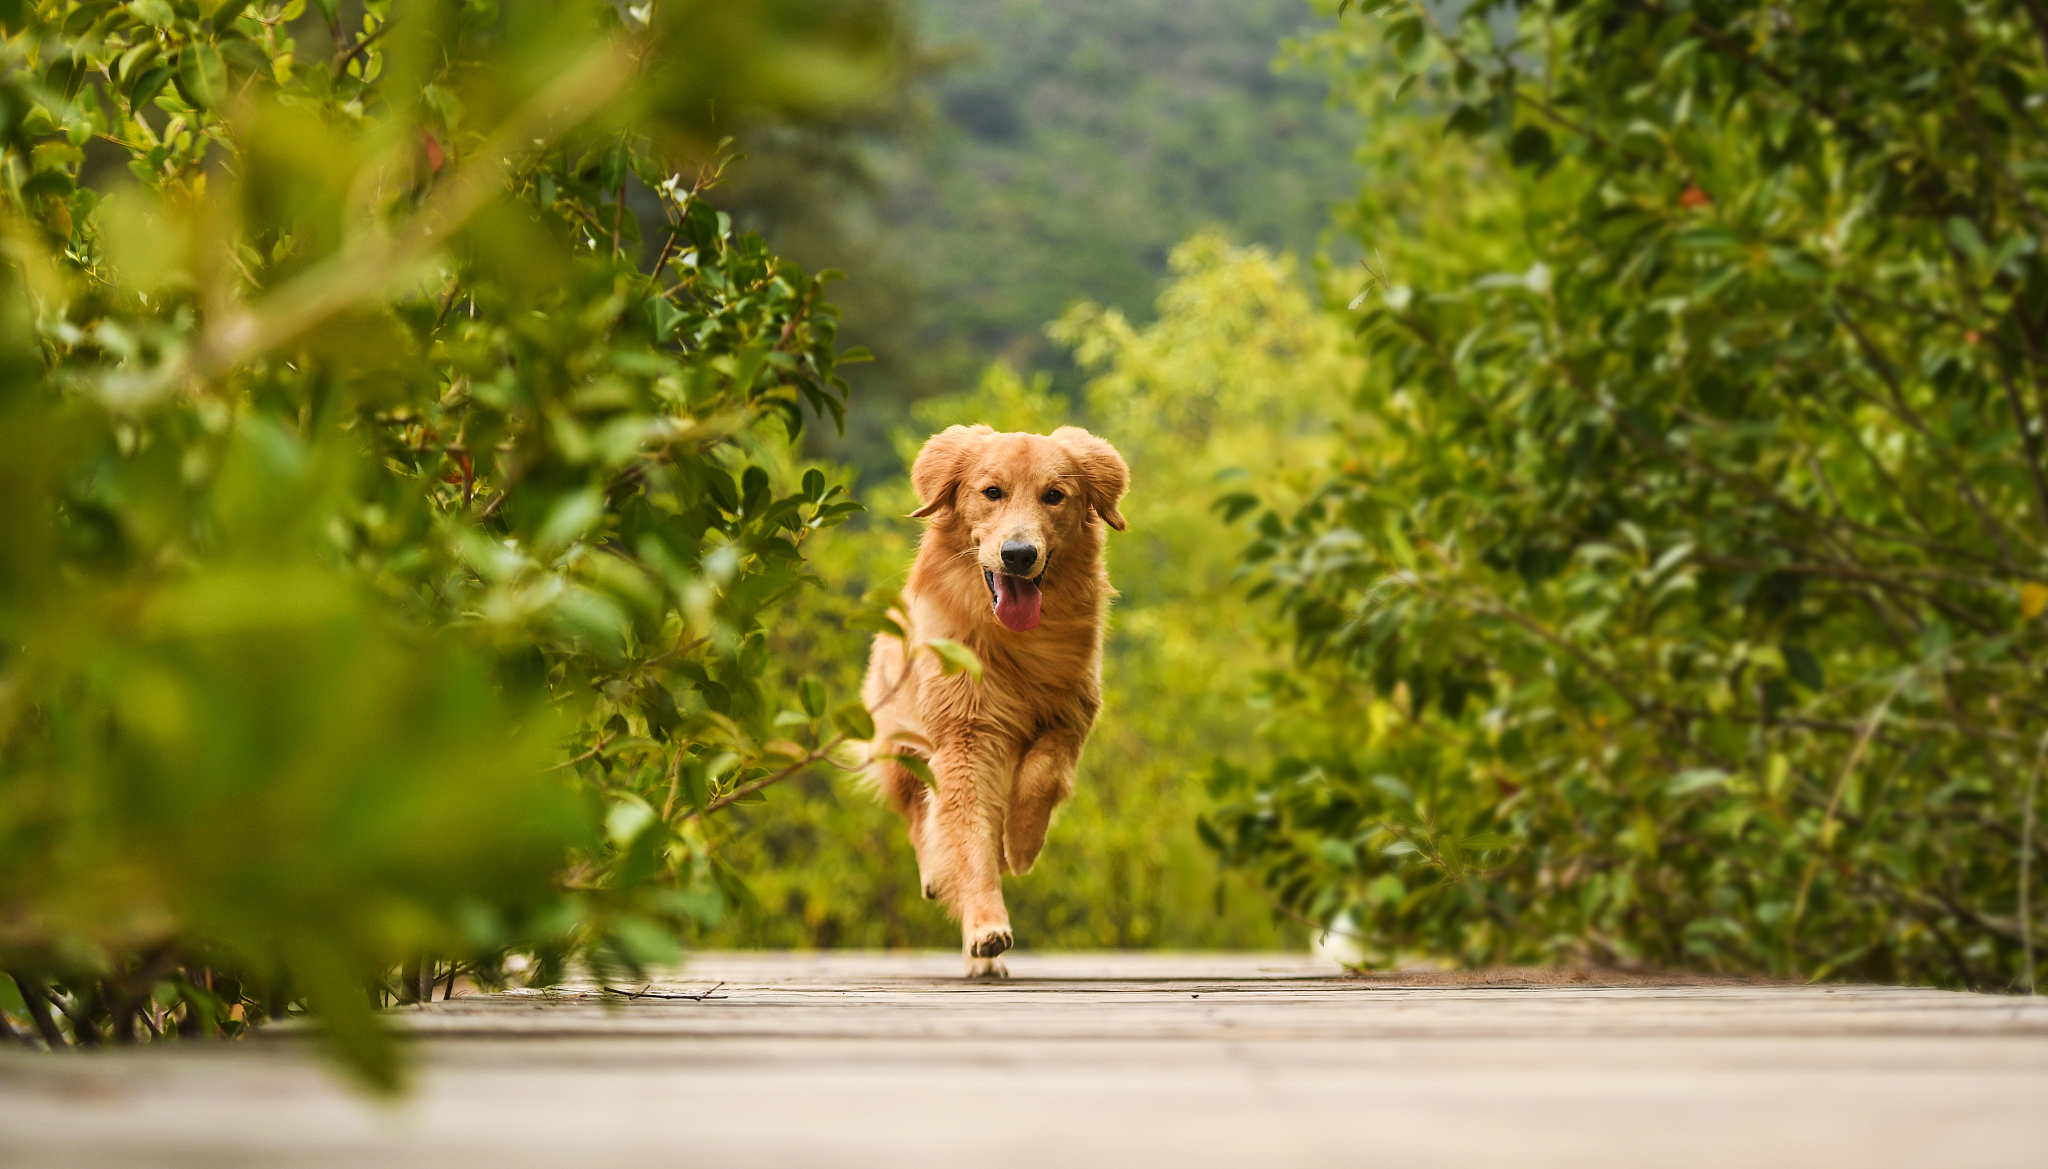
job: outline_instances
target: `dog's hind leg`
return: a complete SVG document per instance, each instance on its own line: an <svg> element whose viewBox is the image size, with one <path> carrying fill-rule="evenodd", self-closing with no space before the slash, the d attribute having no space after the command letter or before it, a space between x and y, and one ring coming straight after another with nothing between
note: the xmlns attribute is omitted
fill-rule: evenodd
<svg viewBox="0 0 2048 1169"><path fill-rule="evenodd" d="M1040 737L1028 750L1019 769L1004 826L1004 862L1006 870L1019 874L1029 873L1041 851L1053 812L1072 792L1074 774L1082 744L1081 737L1058 728Z"/></svg>
<svg viewBox="0 0 2048 1169"><path fill-rule="evenodd" d="M934 798L930 789L906 767L894 760L879 760L871 766L877 786L893 809L904 818L919 870L921 893L925 900L935 900L940 896L939 883L938 847L934 841L937 832L932 826Z"/></svg>

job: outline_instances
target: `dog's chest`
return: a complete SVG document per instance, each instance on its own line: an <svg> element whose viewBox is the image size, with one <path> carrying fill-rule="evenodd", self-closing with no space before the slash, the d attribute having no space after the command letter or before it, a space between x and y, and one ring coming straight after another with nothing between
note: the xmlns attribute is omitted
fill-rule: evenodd
<svg viewBox="0 0 2048 1169"><path fill-rule="evenodd" d="M1093 639L1003 639L994 639L975 647L985 666L984 680L978 688L985 712L1027 734L1053 724L1071 722L1076 711L1086 706L1099 688L1099 661Z"/></svg>

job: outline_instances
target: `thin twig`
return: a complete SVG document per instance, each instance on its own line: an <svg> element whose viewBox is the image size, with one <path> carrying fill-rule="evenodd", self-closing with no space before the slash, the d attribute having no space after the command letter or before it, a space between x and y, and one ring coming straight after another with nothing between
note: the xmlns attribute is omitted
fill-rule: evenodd
<svg viewBox="0 0 2048 1169"><path fill-rule="evenodd" d="M679 748L672 753L669 771L669 786L661 814L661 821L666 824L673 812L673 808L679 793L680 767L684 753L683 749Z"/></svg>
<svg viewBox="0 0 2048 1169"><path fill-rule="evenodd" d="M69 1046L50 1011L47 989L40 980L15 972L11 974L27 1009L41 1036L52 1051L64 1050Z"/></svg>
<svg viewBox="0 0 2048 1169"><path fill-rule="evenodd" d="M649 274L650 281L658 283L660 274L673 253L675 241L678 237L678 231L672 228L669 233L655 264Z"/></svg>
<svg viewBox="0 0 2048 1169"><path fill-rule="evenodd" d="M601 987L605 992L622 996L630 1000L646 998L662 1000L683 1000L701 1002L710 999L724 999L730 996L715 995L716 991L727 984L721 980L708 990L699 994L654 992L648 989L649 984L638 991L629 991L609 986Z"/></svg>
<svg viewBox="0 0 2048 1169"><path fill-rule="evenodd" d="M332 77L338 80L344 73L348 65L391 28L393 23L392 19L387 19L377 28L360 39L343 55L337 59L332 69Z"/></svg>
<svg viewBox="0 0 2048 1169"><path fill-rule="evenodd" d="M597 756L617 736L609 733L600 737L596 745L583 753L573 758L554 765L548 770L560 770L574 766Z"/></svg>
<svg viewBox="0 0 2048 1169"><path fill-rule="evenodd" d="M459 287L459 282L456 278L451 277L449 284L442 297L438 308L435 325L437 331L442 327L456 298Z"/></svg>
<svg viewBox="0 0 2048 1169"><path fill-rule="evenodd" d="M687 820L715 812L749 795L773 785L810 766L827 758L829 752L849 740L849 736L843 733L825 745L812 751L805 757L779 772L736 788L731 792L707 804L702 809L692 809L682 817Z"/></svg>
<svg viewBox="0 0 2048 1169"><path fill-rule="evenodd" d="M779 772L742 786L698 809L693 809L682 817L686 820L709 815L745 797L782 781L817 762L829 760L829 753L852 738L849 734L842 733L831 741L815 748L802 759ZM911 658L918 649L926 648L924 642L915 647L906 648L903 671L889 688L879 696L875 703L877 707L887 704L912 676ZM840 768L851 772L859 768Z"/></svg>
<svg viewBox="0 0 2048 1169"><path fill-rule="evenodd" d="M622 252L622 230L626 185L625 179L622 175L618 189L615 204L614 224L612 230L613 258L618 258Z"/></svg>
<svg viewBox="0 0 2048 1169"><path fill-rule="evenodd" d="M1867 719L1847 759L1831 794L1822 819L1816 847L1808 862L1787 926L1787 944L1789 949L1809 895L1810 887L1824 853L1830 850L1829 829L1835 821L1837 810L1847 785L1877 729L1881 725L1890 706L1916 671L1908 669L1901 671L1896 682Z"/></svg>
<svg viewBox="0 0 2048 1169"><path fill-rule="evenodd" d="M2024 961L2024 975L2029 995L2037 994L2030 899L2031 860L2034 831L2035 807L2039 782L2044 763L2048 761L2048 734L2043 734L2037 754L2036 765L2029 777L2022 814L2022 827L2020 844L2018 912Z"/></svg>

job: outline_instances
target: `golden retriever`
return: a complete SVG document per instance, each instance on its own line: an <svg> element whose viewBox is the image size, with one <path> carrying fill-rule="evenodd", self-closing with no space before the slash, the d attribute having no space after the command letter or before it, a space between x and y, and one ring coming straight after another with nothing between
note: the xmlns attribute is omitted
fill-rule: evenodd
<svg viewBox="0 0 2048 1169"><path fill-rule="evenodd" d="M1053 811L1071 792L1077 761L1100 707L1100 657L1106 609L1113 594L1102 560L1104 528L1125 529L1117 504L1127 488L1128 470L1113 446L1077 427L1060 427L1049 436L999 432L981 425L953 426L928 440L912 467L912 481L923 504L913 515L929 519L896 619L906 635L876 637L862 695L875 721L869 775L907 823L925 897L942 899L960 921L968 976L1006 975L999 957L1014 941L1000 883L1003 872L1028 873L1038 857ZM936 638L973 649L984 669L978 684L965 673L945 674L936 654L915 651ZM893 757L906 754L925 759L936 782L935 791Z"/></svg>

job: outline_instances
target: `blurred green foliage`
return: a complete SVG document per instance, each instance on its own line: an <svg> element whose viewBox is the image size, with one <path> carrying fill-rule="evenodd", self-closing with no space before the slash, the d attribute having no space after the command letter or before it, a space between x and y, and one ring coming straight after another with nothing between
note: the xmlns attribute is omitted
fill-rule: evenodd
<svg viewBox="0 0 2048 1169"><path fill-rule="evenodd" d="M802 116L889 85L897 26L883 3L389 3L46 0L0 6L0 125L6 193L0 212L0 887L0 1020L50 1046L235 1031L265 1017L312 1012L354 1070L385 1086L398 1072L371 1007L430 995L440 978L499 982L514 948L541 982L578 959L599 975L675 958L678 928L721 911L721 875L699 846L703 814L821 757L839 736L825 720L772 721L765 621L805 579L805 541L859 508L817 468L799 474L790 443L810 419L842 420L846 394L824 280L774 255L703 200L726 163L717 135L747 119Z"/></svg>
<svg viewBox="0 0 2048 1169"><path fill-rule="evenodd" d="M1365 154L1376 166L1349 221L1375 261L1355 307L1370 355L1336 476L1305 504L1251 509L1248 569L1291 628L1298 670L1274 677L1276 764L1218 767L1212 789L1229 805L1203 827L1213 845L1297 912L1360 935L1368 962L1428 953L1474 963L1584 959L1999 988L2031 985L2044 889L2036 810L2043 753L2042 614L2048 603L2048 478L2045 474L2048 148L2037 105L2048 76L2048 9L2028 3L1478 1L1444 24L1445 5L1365 3L1305 50L1375 106Z"/></svg>
<svg viewBox="0 0 2048 1169"><path fill-rule="evenodd" d="M1080 299L1120 307L1135 323L1149 322L1177 244L1212 226L1238 242L1309 256L1321 241L1348 254L1349 240L1329 232L1331 208L1343 205L1358 177L1349 152L1356 126L1349 105L1329 105L1324 75L1275 58L1282 39L1312 26L1317 14L1300 0L1132 0L1107 6L1071 0L918 0L905 9L916 39L900 91L854 116L825 124L773 125L739 139L748 161L712 198L792 258L852 274L840 293L847 339L875 350L877 361L848 372L861 403L842 441L814 431L811 445L852 464L870 486L900 474L892 435L922 425L912 409L926 398L955 396L973 386L991 359L1049 374L1055 392L1079 403L1086 372L1043 329Z"/></svg>
<svg viewBox="0 0 2048 1169"><path fill-rule="evenodd" d="M1209 802L1191 770L1216 754L1252 751L1262 712L1251 704L1276 628L1246 606L1231 582L1237 546L1211 509L1220 484L1242 484L1251 474L1306 499L1332 452L1334 435L1322 416L1330 386L1354 383L1360 373L1341 326L1308 297L1291 263L1205 232L1176 249L1155 321L1136 328L1116 310L1082 303L1051 330L1092 375L1078 404L1052 393L1043 374L1027 380L998 364L972 392L920 404L920 430L900 436L907 457L930 431L963 421L1040 432L1078 421L1112 437L1131 468L1132 490L1121 505L1130 529L1108 540L1109 577L1118 591L1105 648L1103 717L1083 757L1073 799L1056 815L1045 854L1030 876L1009 879L1004 893L1021 947L1263 948L1301 945L1306 931L1261 898L1258 886L1232 877L1220 885L1192 827ZM817 774L726 820L718 856L746 876L757 902L701 937L708 946L951 946L957 934L937 905L920 900L914 860L900 819L848 779ZM906 518L918 501L906 478L873 491L866 534L821 548L814 564L830 587L803 595L770 637L777 661L808 665L834 699L857 693L870 635L857 624L869 591L890 594L906 579L920 524ZM1299 468L1274 483L1271 468Z"/></svg>

